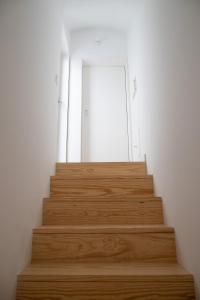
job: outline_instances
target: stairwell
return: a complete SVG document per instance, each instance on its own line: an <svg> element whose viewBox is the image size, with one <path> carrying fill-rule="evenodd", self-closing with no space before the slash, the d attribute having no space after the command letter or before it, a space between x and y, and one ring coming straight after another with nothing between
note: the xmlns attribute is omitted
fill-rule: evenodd
<svg viewBox="0 0 200 300"><path fill-rule="evenodd" d="M152 175L147 175L146 164L142 162L138 163L72 163L68 164L58 163L56 167L56 175L51 178L50 199L44 199L43 214L43 225L33 230L32 255L31 264L18 276L16 300L103 300L155 300L174 300L195 299L193 276L181 267L177 261L174 229L164 224L163 220L162 199L154 195L153 179Z"/></svg>

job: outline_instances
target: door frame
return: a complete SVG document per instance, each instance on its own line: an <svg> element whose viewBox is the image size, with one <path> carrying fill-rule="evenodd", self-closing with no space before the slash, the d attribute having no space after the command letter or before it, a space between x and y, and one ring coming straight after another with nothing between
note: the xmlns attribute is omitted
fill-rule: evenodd
<svg viewBox="0 0 200 300"><path fill-rule="evenodd" d="M61 140L61 130L62 126L61 122L65 122L66 126L66 134L64 138L66 143L65 148L66 146L65 154L65 158L63 162L67 162L67 151L68 131L68 123L69 99L69 90L70 70L70 58L69 53L65 52L62 52L60 58L60 66L59 83L59 87L58 106L58 116L57 135L57 161L60 161L60 153L62 145ZM67 106L66 111L66 119L64 120L61 119L62 108L63 104ZM66 95L66 99L63 100L62 90L64 85L66 84L67 93ZM63 73L66 66L68 71L67 74ZM62 77L66 75L67 77L67 82L65 82L64 78Z"/></svg>
<svg viewBox="0 0 200 300"><path fill-rule="evenodd" d="M131 104L130 87L130 80L128 64L127 62L124 66L125 73L125 77L126 87L125 86L126 92L126 96L127 114L127 121L128 139L129 159L130 162L132 162L134 161L133 150L134 152L133 145L133 138L132 125L133 123L131 109Z"/></svg>

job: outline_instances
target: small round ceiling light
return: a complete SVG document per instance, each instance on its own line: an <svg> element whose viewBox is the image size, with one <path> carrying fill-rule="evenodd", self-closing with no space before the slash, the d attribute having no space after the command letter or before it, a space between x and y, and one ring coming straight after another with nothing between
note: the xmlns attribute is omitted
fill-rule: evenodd
<svg viewBox="0 0 200 300"><path fill-rule="evenodd" d="M96 45L100 46L102 43L102 39L98 37L95 39L95 41Z"/></svg>

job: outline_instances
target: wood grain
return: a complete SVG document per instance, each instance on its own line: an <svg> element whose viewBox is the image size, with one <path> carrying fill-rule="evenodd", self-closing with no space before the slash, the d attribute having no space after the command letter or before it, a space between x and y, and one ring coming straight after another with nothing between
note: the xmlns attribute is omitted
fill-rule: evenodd
<svg viewBox="0 0 200 300"><path fill-rule="evenodd" d="M160 198L154 196L153 177L147 176L146 163L76 163L64 164L58 163L56 167L56 176L51 178L50 199L44 199L43 216L43 224L47 224L33 230L32 254L32 264L28 267L18 276L16 300L135 300L188 300L195 299L193 277L177 264L176 254L175 237L173 228L163 225L163 219L162 202Z"/></svg>
<svg viewBox="0 0 200 300"><path fill-rule="evenodd" d="M125 177L117 178L97 178L69 179L65 179L60 177L56 177L51 177L50 193L52 197L71 197L69 198L78 197L82 198L89 197L112 197L116 195L123 197L130 196L154 196L153 181L153 176L142 176L123 178Z"/></svg>
<svg viewBox="0 0 200 300"><path fill-rule="evenodd" d="M189 278L191 279L192 275L181 266L177 263L145 262L140 262L135 262L111 263L75 263L59 264L32 264L25 268L25 269L19 276L19 280L30 281L37 281L41 280L50 281L60 281L70 279L74 281L88 281L92 279L95 281L100 280L98 279L109 281L115 281L131 280L133 276L139 280L140 280L140 276L149 276L154 280L158 275L161 279L166 278L174 278L181 275L183 280Z"/></svg>
<svg viewBox="0 0 200 300"><path fill-rule="evenodd" d="M48 200L44 200L43 217L43 225L83 225L88 224L92 225L101 224L147 224L163 224L162 202L159 198L151 199L138 199L134 201L131 200L127 201L91 201L86 200L84 201L64 201Z"/></svg>
<svg viewBox="0 0 200 300"><path fill-rule="evenodd" d="M151 264L138 263L118 264L96 264L88 265L79 264L62 266L56 265L33 265L29 267L18 277L17 296L16 300L22 300L45 299L52 300L56 299L61 300L69 300L73 299L78 300L121 300L134 299L138 300L145 299L178 300L195 299L193 281L193 277L177 264L159 264L155 263Z"/></svg>
<svg viewBox="0 0 200 300"><path fill-rule="evenodd" d="M68 226L57 227L53 226L50 229L47 225L46 227L35 229L33 236L33 244L32 263L39 263L45 262L56 263L79 262L119 262L135 260L156 261L176 261L175 239L173 229L162 226L124 226L109 227L99 226L74 226L66 227Z"/></svg>
<svg viewBox="0 0 200 300"><path fill-rule="evenodd" d="M146 163L144 162L140 162L128 163L120 162L118 163L57 163L56 166L56 174L59 175L67 175L76 176L74 175L80 176L89 175L87 176L100 175L105 176L110 175L114 176L119 175L121 176L126 175L132 176L133 175L145 175L147 174L147 170Z"/></svg>
<svg viewBox="0 0 200 300"><path fill-rule="evenodd" d="M134 281L134 280L118 282L95 282L91 280L91 282L76 282L70 281L64 282L23 282L19 281L17 289L18 289L16 300L56 300L121 300L169 300L193 300L195 299L193 283L192 280L186 281L176 279L176 281L166 279L162 281L156 278L156 280L148 280Z"/></svg>

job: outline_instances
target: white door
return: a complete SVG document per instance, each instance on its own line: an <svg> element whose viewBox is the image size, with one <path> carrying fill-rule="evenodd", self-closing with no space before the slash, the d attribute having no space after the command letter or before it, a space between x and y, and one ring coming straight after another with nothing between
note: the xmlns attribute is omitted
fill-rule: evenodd
<svg viewBox="0 0 200 300"><path fill-rule="evenodd" d="M126 88L125 75L125 69L123 66L105 67L93 67L85 66L83 69L83 89L82 134L82 162L98 162L129 161L128 148L127 113Z"/></svg>

